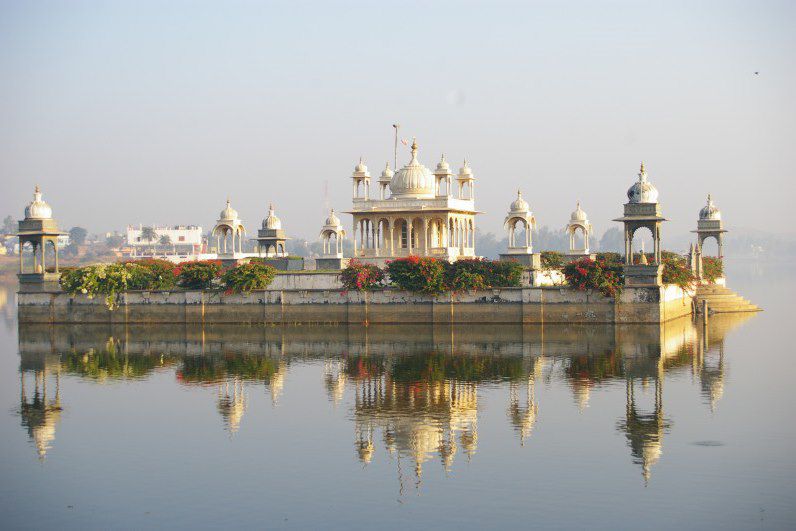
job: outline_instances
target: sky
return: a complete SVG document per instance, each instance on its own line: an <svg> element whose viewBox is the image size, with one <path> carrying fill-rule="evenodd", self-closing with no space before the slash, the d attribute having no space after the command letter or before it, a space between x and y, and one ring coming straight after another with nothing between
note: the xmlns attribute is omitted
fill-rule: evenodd
<svg viewBox="0 0 796 531"><path fill-rule="evenodd" d="M578 199L600 235L618 217L643 159L669 222L662 236L692 231L706 194L711 192L729 228L751 228L791 234L796 156L796 2L369 2L92 2L0 1L0 216L20 217L38 182L62 227L83 226L96 233L122 229L129 224L197 224L210 230L228 196L252 234L260 224L272 202L290 237L316 238L329 206L345 212L351 205L351 173L361 155L375 180L393 155L393 123L400 122L402 138L418 138L420 160L432 170L442 153L458 168L466 156L475 173L479 229L502 235L502 220L519 187L541 225L564 227ZM399 165L409 160L408 148L400 148Z"/></svg>

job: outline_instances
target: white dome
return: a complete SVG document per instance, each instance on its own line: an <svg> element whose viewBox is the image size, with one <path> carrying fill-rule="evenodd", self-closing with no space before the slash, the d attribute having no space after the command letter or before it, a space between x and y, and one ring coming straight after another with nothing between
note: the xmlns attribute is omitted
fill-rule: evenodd
<svg viewBox="0 0 796 531"><path fill-rule="evenodd" d="M699 220L721 220L721 213L719 209L715 205L712 200L710 194L707 197L707 204L700 210L699 215Z"/></svg>
<svg viewBox="0 0 796 531"><path fill-rule="evenodd" d="M642 161L638 177L638 181L631 186L627 192L629 203L658 203L658 191L647 179L647 173Z"/></svg>
<svg viewBox="0 0 796 531"><path fill-rule="evenodd" d="M394 173L390 167L388 162L379 179L382 182L390 182L392 178L394 175Z"/></svg>
<svg viewBox="0 0 796 531"><path fill-rule="evenodd" d="M510 207L510 211L515 212L525 212L529 211L529 204L522 198L520 189L517 192L517 198L511 203Z"/></svg>
<svg viewBox="0 0 796 531"><path fill-rule="evenodd" d="M572 212L571 217L571 221L575 222L578 221L587 221L587 214L581 209L579 201L577 204L576 210Z"/></svg>
<svg viewBox="0 0 796 531"><path fill-rule="evenodd" d="M335 215L335 210L331 208L329 216L325 221L325 225L331 227L336 227L341 225L340 219Z"/></svg>
<svg viewBox="0 0 796 531"><path fill-rule="evenodd" d="M392 196L434 196L434 192L435 179L431 171L417 160L417 155L418 147L415 140L411 147L412 153L412 157L409 163L395 173L390 182L390 190Z"/></svg>
<svg viewBox="0 0 796 531"><path fill-rule="evenodd" d="M226 206L219 214L219 220L234 220L238 218L238 212L230 206L230 199L227 199Z"/></svg>
<svg viewBox="0 0 796 531"><path fill-rule="evenodd" d="M272 205L269 205L269 213L268 217L263 220L262 224L262 228L265 229L277 230L282 228L281 220L275 215L274 209Z"/></svg>
<svg viewBox="0 0 796 531"><path fill-rule="evenodd" d="M52 219L52 208L44 201L43 201L39 186L36 185L34 193L34 200L25 207L25 219Z"/></svg>
<svg viewBox="0 0 796 531"><path fill-rule="evenodd" d="M459 178L472 178L473 174L472 170L469 165L468 161L465 159L462 166L459 171Z"/></svg>
<svg viewBox="0 0 796 531"><path fill-rule="evenodd" d="M437 165L435 172L437 174L450 174L450 167L449 163L445 160L445 155L443 154L440 161Z"/></svg>
<svg viewBox="0 0 796 531"><path fill-rule="evenodd" d="M367 167L364 162L362 157L360 157L359 162L356 166L352 178L371 178Z"/></svg>

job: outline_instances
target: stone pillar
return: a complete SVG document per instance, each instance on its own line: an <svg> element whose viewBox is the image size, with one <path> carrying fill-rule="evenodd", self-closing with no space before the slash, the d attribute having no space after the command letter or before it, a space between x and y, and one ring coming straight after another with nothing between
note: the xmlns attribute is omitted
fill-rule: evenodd
<svg viewBox="0 0 796 531"><path fill-rule="evenodd" d="M428 235L429 221L425 216L422 221L423 221L423 247L424 255L428 257L428 248L429 250L428 241Z"/></svg>

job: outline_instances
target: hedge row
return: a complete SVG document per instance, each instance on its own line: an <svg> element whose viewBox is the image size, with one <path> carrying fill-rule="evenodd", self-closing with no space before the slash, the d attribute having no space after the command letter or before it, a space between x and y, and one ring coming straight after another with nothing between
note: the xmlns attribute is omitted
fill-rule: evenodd
<svg viewBox="0 0 796 531"><path fill-rule="evenodd" d="M223 270L220 261L200 261L177 264L164 260L148 259L144 260L107 264L97 264L65 270L61 273L60 284L63 290L71 295L84 294L91 298L101 295L105 296L106 305L113 310L118 304L119 294L128 291L170 290L176 288L196 290L201 289L224 288L228 293L248 291L267 288L274 279L276 271L273 267L259 263L243 264Z"/></svg>
<svg viewBox="0 0 796 531"><path fill-rule="evenodd" d="M482 259L463 259L452 262L435 258L412 256L389 261L383 270L372 264L365 264L355 260L351 260L340 276L345 289L364 291L375 289L384 285L384 280L388 275L392 285L402 290L421 293L434 294L450 291L463 291L496 287L520 287L523 266L516 262L495 261Z"/></svg>

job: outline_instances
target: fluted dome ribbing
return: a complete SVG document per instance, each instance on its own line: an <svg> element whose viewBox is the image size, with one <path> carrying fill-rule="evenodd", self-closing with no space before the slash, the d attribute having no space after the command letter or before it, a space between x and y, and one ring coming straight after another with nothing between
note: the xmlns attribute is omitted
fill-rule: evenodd
<svg viewBox="0 0 796 531"><path fill-rule="evenodd" d="M43 200L38 184L35 188L33 201L26 206L25 211L25 219L48 219L52 218L52 210L48 203Z"/></svg>
<svg viewBox="0 0 796 531"><path fill-rule="evenodd" d="M269 204L269 213L268 217L264 219L262 225L263 229L277 230L282 228L281 220L276 216L273 206Z"/></svg>
<svg viewBox="0 0 796 531"><path fill-rule="evenodd" d="M699 215L699 220L721 220L721 213L717 206L714 204L710 195L707 195L707 204L700 210Z"/></svg>
<svg viewBox="0 0 796 531"><path fill-rule="evenodd" d="M327 226L340 226L341 224L340 220L336 215L334 209L331 209L329 217L326 219L325 224Z"/></svg>
<svg viewBox="0 0 796 531"><path fill-rule="evenodd" d="M627 192L629 203L658 203L658 191L647 179L647 173L642 161L638 177L638 181L631 186Z"/></svg>
<svg viewBox="0 0 796 531"><path fill-rule="evenodd" d="M510 207L510 211L515 212L524 212L529 211L529 204L522 198L520 189L517 192L517 198L511 203Z"/></svg>
<svg viewBox="0 0 796 531"><path fill-rule="evenodd" d="M219 215L219 219L224 220L233 220L238 218L238 212L231 207L229 198L226 203L226 207L221 211Z"/></svg>
<svg viewBox="0 0 796 531"><path fill-rule="evenodd" d="M577 204L576 210L572 212L571 217L571 221L587 221L587 214L581 209L579 201Z"/></svg>
<svg viewBox="0 0 796 531"><path fill-rule="evenodd" d="M431 171L417 160L417 155L418 147L415 140L411 146L412 156L410 162L395 173L390 182L390 192L393 197L407 196L416 197L433 197L435 192L434 187L435 181L434 176Z"/></svg>

